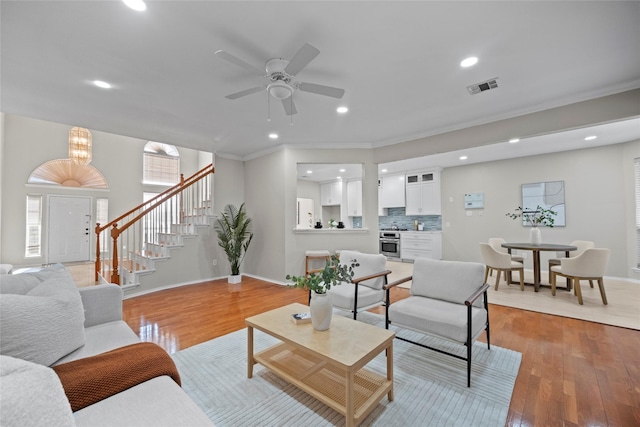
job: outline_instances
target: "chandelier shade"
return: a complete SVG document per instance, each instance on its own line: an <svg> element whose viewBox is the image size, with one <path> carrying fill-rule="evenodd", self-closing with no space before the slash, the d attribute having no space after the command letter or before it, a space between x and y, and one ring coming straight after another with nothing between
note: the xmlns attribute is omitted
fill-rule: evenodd
<svg viewBox="0 0 640 427"><path fill-rule="evenodd" d="M88 165L92 159L92 137L91 133L88 129L77 127L73 127L69 132L69 159L74 163L78 165Z"/></svg>

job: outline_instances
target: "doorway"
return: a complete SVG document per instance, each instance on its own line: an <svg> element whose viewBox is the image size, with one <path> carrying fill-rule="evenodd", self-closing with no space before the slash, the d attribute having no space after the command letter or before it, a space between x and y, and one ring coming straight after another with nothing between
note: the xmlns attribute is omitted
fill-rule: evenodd
<svg viewBox="0 0 640 427"><path fill-rule="evenodd" d="M48 220L47 224L48 236L47 263L90 261L90 248L92 219L91 210L91 197L48 196Z"/></svg>

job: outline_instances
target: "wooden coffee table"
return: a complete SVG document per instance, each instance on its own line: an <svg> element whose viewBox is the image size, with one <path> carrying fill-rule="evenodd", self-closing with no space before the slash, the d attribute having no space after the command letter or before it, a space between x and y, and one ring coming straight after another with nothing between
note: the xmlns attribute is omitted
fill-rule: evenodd
<svg viewBox="0 0 640 427"><path fill-rule="evenodd" d="M315 331L311 324L296 325L289 319L293 313L307 312L310 307L296 303L260 314L246 319L248 335L248 377L252 378L254 365L259 362L278 376L306 392L345 416L347 426L358 426L382 398L386 393L389 401L393 401L393 346L394 332L337 315L333 315L330 328L325 331ZM283 341L267 349L254 354L253 341L254 328ZM386 353L386 377L368 371L362 368L385 349Z"/></svg>

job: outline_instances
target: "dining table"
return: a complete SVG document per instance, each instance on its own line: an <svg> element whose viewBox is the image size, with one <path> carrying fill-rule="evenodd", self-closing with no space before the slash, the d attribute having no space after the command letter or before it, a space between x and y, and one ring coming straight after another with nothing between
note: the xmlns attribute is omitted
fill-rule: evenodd
<svg viewBox="0 0 640 427"><path fill-rule="evenodd" d="M532 251L534 284L528 283L525 284L533 285L535 292L538 292L541 284L541 272L540 253L543 251L565 252L565 256L569 258L569 252L578 250L576 246L560 244L556 244L542 243L538 244L528 243L503 243L501 246L507 249L509 254L511 254L512 250L523 250Z"/></svg>

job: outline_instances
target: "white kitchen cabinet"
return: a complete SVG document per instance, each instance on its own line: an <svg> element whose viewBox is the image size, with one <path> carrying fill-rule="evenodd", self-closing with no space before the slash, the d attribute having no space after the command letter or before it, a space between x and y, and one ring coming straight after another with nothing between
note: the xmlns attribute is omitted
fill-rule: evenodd
<svg viewBox="0 0 640 427"><path fill-rule="evenodd" d="M410 231L404 232L404 231L400 233L401 259L412 261L418 258L442 259L442 237L441 232Z"/></svg>
<svg viewBox="0 0 640 427"><path fill-rule="evenodd" d="M341 205L342 201L342 181L338 181L334 182L321 184L320 188L321 192L321 206L332 206Z"/></svg>
<svg viewBox="0 0 640 427"><path fill-rule="evenodd" d="M405 207L405 176L403 172L402 174L393 174L380 177L379 182L379 208Z"/></svg>
<svg viewBox="0 0 640 427"><path fill-rule="evenodd" d="M362 216L362 180L357 180L355 181L349 181L347 184L347 216Z"/></svg>
<svg viewBox="0 0 640 427"><path fill-rule="evenodd" d="M427 171L423 172L406 174L406 208L405 212L407 216L436 215L441 215L440 184L439 171Z"/></svg>

